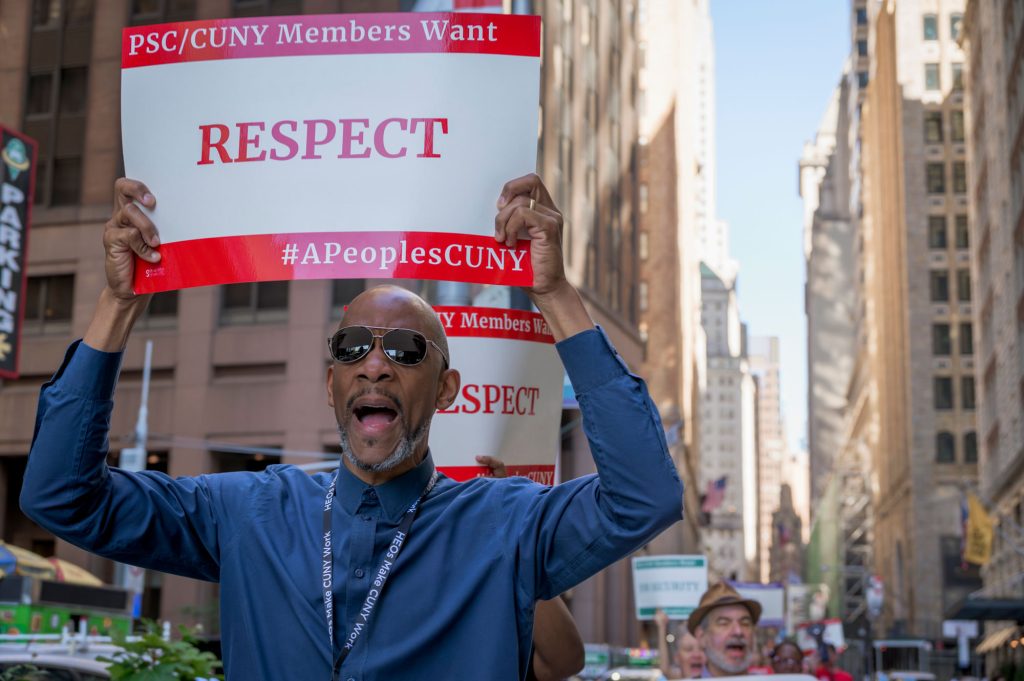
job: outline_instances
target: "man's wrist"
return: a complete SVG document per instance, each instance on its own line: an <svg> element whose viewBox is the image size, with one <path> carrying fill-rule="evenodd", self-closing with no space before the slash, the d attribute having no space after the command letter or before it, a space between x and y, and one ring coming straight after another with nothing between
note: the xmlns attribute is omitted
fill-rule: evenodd
<svg viewBox="0 0 1024 681"><path fill-rule="evenodd" d="M124 349L135 322L144 311L152 295L141 295L130 298L119 297L107 286L101 293L92 319L83 340L91 348L106 352L119 352Z"/></svg>
<svg viewBox="0 0 1024 681"><path fill-rule="evenodd" d="M575 287L567 279L563 281L551 290L542 294L531 292L531 299L543 316L548 324L556 341L561 341L589 329L593 329L595 325L584 305L581 296Z"/></svg>

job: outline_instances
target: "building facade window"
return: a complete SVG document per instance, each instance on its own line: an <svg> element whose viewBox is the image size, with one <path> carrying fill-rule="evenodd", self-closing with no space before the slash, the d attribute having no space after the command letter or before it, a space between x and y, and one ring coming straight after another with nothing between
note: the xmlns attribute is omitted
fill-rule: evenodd
<svg viewBox="0 0 1024 681"><path fill-rule="evenodd" d="M860 71L857 73L858 81L858 87L863 89L867 87L869 82L869 74L865 71Z"/></svg>
<svg viewBox="0 0 1024 681"><path fill-rule="evenodd" d="M221 323L225 325L287 321L289 290L287 281L274 281L243 284L235 284L225 285L222 289L222 300L220 318Z"/></svg>
<svg viewBox="0 0 1024 681"><path fill-rule="evenodd" d="M948 244L947 241L947 221L945 216L933 215L928 217L928 240L929 248L934 249L946 249Z"/></svg>
<svg viewBox="0 0 1024 681"><path fill-rule="evenodd" d="M923 17L923 39L927 41L933 41L938 40L938 16L935 14L925 14Z"/></svg>
<svg viewBox="0 0 1024 681"><path fill-rule="evenodd" d="M934 394L934 408L937 410L949 410L953 408L953 385L951 377L935 377L933 386Z"/></svg>
<svg viewBox="0 0 1024 681"><path fill-rule="evenodd" d="M131 25L145 25L159 23L187 21L196 19L196 0L131 0L131 13L129 21Z"/></svg>
<svg viewBox="0 0 1024 681"><path fill-rule="evenodd" d="M231 0L232 13L233 17L254 17L276 15L302 14L302 0Z"/></svg>
<svg viewBox="0 0 1024 681"><path fill-rule="evenodd" d="M926 111L924 115L924 122L925 142L928 144L935 144L943 142L943 116L941 111Z"/></svg>
<svg viewBox="0 0 1024 681"><path fill-rule="evenodd" d="M972 297L971 288L971 282L970 271L967 269L957 269L957 291L958 301L963 302L970 302Z"/></svg>
<svg viewBox="0 0 1024 681"><path fill-rule="evenodd" d="M25 334L38 333L67 333L70 329L74 296L74 274L69 274L28 277L25 295L25 308L23 330Z"/></svg>
<svg viewBox="0 0 1024 681"><path fill-rule="evenodd" d="M331 307L337 317L340 317L343 310L354 298L364 291L366 287L366 283L365 279L336 279L331 281Z"/></svg>
<svg viewBox="0 0 1024 681"><path fill-rule="evenodd" d="M867 40L863 39L859 39L857 42L857 46L858 56L863 57L868 56L868 44Z"/></svg>
<svg viewBox="0 0 1024 681"><path fill-rule="evenodd" d="M862 7L856 9L856 22L857 26L866 26L868 22L867 9Z"/></svg>
<svg viewBox="0 0 1024 681"><path fill-rule="evenodd" d="M978 459L977 440L977 435L975 431L969 431L964 436L964 461L967 463L977 463Z"/></svg>
<svg viewBox="0 0 1024 681"><path fill-rule="evenodd" d="M965 142L964 114L962 110L953 110L951 113L951 140L954 142Z"/></svg>
<svg viewBox="0 0 1024 681"><path fill-rule="evenodd" d="M936 434L936 448L935 459L937 463L955 463L955 438L952 433L941 431Z"/></svg>
<svg viewBox="0 0 1024 681"><path fill-rule="evenodd" d="M949 274L944 271L935 270L930 272L930 300L934 303L947 303L950 301L949 280Z"/></svg>
<svg viewBox="0 0 1024 681"><path fill-rule="evenodd" d="M962 13L957 12L950 15L950 31L951 39L955 41L959 40L961 34L963 17Z"/></svg>
<svg viewBox="0 0 1024 681"><path fill-rule="evenodd" d="M963 63L954 63L951 65L952 83L952 89L955 91L963 91Z"/></svg>
<svg viewBox="0 0 1024 681"><path fill-rule="evenodd" d="M929 63L924 65L925 71L925 89L931 91L936 91L941 89L941 82L940 77L939 64L935 63Z"/></svg>
<svg viewBox="0 0 1024 681"><path fill-rule="evenodd" d="M953 191L957 194L965 194L967 191L967 182L966 163L963 161L954 161L952 166Z"/></svg>
<svg viewBox="0 0 1024 681"><path fill-rule="evenodd" d="M961 322L959 328L959 351L962 356L969 356L973 355L973 325L969 322Z"/></svg>
<svg viewBox="0 0 1024 681"><path fill-rule="evenodd" d="M927 192L930 194L941 194L945 193L945 165L942 163L927 163L926 170Z"/></svg>
<svg viewBox="0 0 1024 681"><path fill-rule="evenodd" d="M27 65L27 85L23 131L38 142L38 161L36 169L35 203L44 206L71 205L80 202L92 37L93 0L36 0L33 4L33 19Z"/></svg>
<svg viewBox="0 0 1024 681"><path fill-rule="evenodd" d="M137 328L165 328L174 327L177 322L179 295L179 291L167 291L154 294L149 304L136 323Z"/></svg>
<svg viewBox="0 0 1024 681"><path fill-rule="evenodd" d="M973 376L963 376L961 379L961 405L964 410L974 410L976 402L975 393L975 381Z"/></svg>
<svg viewBox="0 0 1024 681"><path fill-rule="evenodd" d="M970 239L968 225L968 216L964 214L959 214L955 216L955 244L957 249L968 249L970 244Z"/></svg>
<svg viewBox="0 0 1024 681"><path fill-rule="evenodd" d="M945 323L937 323L932 325L932 351L934 356L949 356L952 351L951 329L949 324Z"/></svg>

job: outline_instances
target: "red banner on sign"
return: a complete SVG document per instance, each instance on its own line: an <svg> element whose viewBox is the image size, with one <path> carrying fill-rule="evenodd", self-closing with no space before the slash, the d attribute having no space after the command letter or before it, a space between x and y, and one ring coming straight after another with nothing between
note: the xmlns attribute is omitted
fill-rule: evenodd
<svg viewBox="0 0 1024 681"><path fill-rule="evenodd" d="M514 248L509 248L490 237L461 234L418 232L339 232L254 235L200 239L163 244L160 248L161 262L155 265L137 258L134 285L135 293L150 293L191 287L245 282L299 279L351 278L406 278L452 280L476 283L495 283L511 286L528 286L533 283L528 241L522 241Z"/></svg>
<svg viewBox="0 0 1024 681"><path fill-rule="evenodd" d="M122 35L122 68L212 60L321 55L360 54L457 53L539 57L541 21L538 16L461 13L411 14L390 13L382 14L319 15L210 20L124 28Z"/></svg>

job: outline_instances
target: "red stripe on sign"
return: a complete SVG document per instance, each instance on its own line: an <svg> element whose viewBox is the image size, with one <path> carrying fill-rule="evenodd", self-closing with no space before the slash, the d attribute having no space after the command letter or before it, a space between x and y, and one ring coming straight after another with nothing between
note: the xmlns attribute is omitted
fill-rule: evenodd
<svg viewBox="0 0 1024 681"><path fill-rule="evenodd" d="M434 306L448 337L483 337L522 340L553 344L555 342L550 330L542 315L531 311L494 308L459 306Z"/></svg>
<svg viewBox="0 0 1024 681"><path fill-rule="evenodd" d="M122 35L122 69L164 64L227 59L319 55L432 53L461 53L540 57L541 18L531 15L497 15L466 13L382 14L321 15L208 20L124 28Z"/></svg>
<svg viewBox="0 0 1024 681"><path fill-rule="evenodd" d="M530 287L533 277L528 240L511 249L489 237L473 235L423 232L327 232L322 233L269 234L211 238L169 243L160 246L161 262L155 265L136 259L134 287L136 293L149 293L200 286L275 280L361 278L416 278Z"/></svg>
<svg viewBox="0 0 1024 681"><path fill-rule="evenodd" d="M506 470L509 477L526 477L535 482L545 485L554 485L554 465L507 465ZM462 482L481 477L493 477L490 468L485 466L438 466L440 472L457 481Z"/></svg>

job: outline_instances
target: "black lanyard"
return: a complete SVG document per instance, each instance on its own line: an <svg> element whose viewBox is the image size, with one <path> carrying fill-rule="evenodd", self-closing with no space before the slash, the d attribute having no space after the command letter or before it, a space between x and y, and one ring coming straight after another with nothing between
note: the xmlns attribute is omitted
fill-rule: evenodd
<svg viewBox="0 0 1024 681"><path fill-rule="evenodd" d="M412 503L405 513L380 565L372 578L371 584L351 631L342 646L340 653L335 654L334 626L333 557L332 526L332 509L339 469L335 474L325 497L324 506L322 565L322 583L325 615L331 650L331 657L334 661L331 678L333 679L367 625L370 617L381 597L382 592L400 552L410 532L412 524L423 501L434 487L438 479L438 472L434 470L428 483L421 495Z"/></svg>

